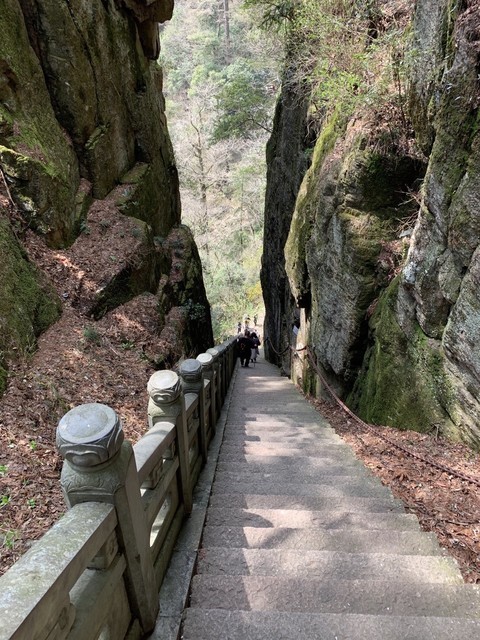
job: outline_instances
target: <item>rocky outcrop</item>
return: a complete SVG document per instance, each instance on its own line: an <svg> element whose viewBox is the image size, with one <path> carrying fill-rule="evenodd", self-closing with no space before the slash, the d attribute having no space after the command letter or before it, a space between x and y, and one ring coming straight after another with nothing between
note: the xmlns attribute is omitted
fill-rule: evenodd
<svg viewBox="0 0 480 640"><path fill-rule="evenodd" d="M424 426L433 423L431 410L443 430L480 447L480 405L478 400L480 389L480 300L478 291L480 226L477 218L480 202L478 112L480 101L480 9L477 3L465 2L454 11L448 2L444 2L435 25L437 32L445 34L445 25L450 26L443 40L444 48L441 60L433 51L430 66L437 81L432 88L428 86L429 78L414 83L410 102L423 117L419 119L431 127L434 135L423 190L423 199L408 258L400 279L393 320L411 345L409 357L404 359L404 367L414 372L431 390L416 404ZM418 3L415 23L416 33L422 32L430 2ZM426 110L424 96L432 96ZM370 367L377 366L374 358Z"/></svg>
<svg viewBox="0 0 480 640"><path fill-rule="evenodd" d="M302 332L315 349L318 360L344 394L354 382L364 352L368 329L368 312L393 275L405 250L403 241L399 239L399 229L412 213L411 203L405 202L405 196L422 174L422 164L416 158L407 156L399 159L394 147L378 145L378 121L374 127L359 119L349 124L337 112L324 126L314 152L313 161L300 190L285 251L287 274L298 306L305 309Z"/></svg>
<svg viewBox="0 0 480 640"><path fill-rule="evenodd" d="M480 447L480 353L479 250L480 230L477 213L480 205L478 110L480 99L480 10L477 2L454 3L444 0L421 0L415 4L412 37L406 57L410 74L408 107L411 123L387 104L357 112L347 119L341 105L323 126L314 152L312 165L300 188L285 250L286 265L291 293L302 310L301 339L315 350L317 362L345 400L367 421L426 431L436 427L442 433ZM299 374L305 383L311 374L305 369ZM424 177L419 197L414 195Z"/></svg>
<svg viewBox="0 0 480 640"><path fill-rule="evenodd" d="M161 249L165 240L180 223L180 205L177 172L165 118L161 68L148 60L158 57L158 23L171 18L174 0L77 0L59 3L53 0L0 0L0 187L24 220L19 226L23 232L26 226L42 236L50 247L68 248L78 262L74 265L82 275L76 297L79 310L95 319L143 291L156 292L162 277L170 272L172 261L170 250ZM184 274L186 281L181 294L172 288L171 306L189 306L189 291L192 305L200 304L205 311L205 322L192 333L184 332L181 351L209 346L212 337L198 254L191 248L191 270ZM164 322L162 309L159 318L159 332ZM109 233L115 248L109 248ZM87 266L95 258L95 269Z"/></svg>
<svg viewBox="0 0 480 640"><path fill-rule="evenodd" d="M303 177L308 166L308 149L307 124L308 100L298 96L287 77L282 88L281 96L277 104L273 126L273 131L267 146L267 186L265 200L264 242L262 259L261 280L266 311L264 334L268 339L265 343L265 351L269 360L283 367L287 372L290 368L290 358L288 353L284 351L290 340L295 314L295 307L286 276L283 251L288 234L298 192Z"/></svg>

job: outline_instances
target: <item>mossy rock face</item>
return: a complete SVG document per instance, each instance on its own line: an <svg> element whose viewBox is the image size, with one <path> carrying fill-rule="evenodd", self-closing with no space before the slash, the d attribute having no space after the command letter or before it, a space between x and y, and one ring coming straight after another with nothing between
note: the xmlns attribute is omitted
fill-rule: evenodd
<svg viewBox="0 0 480 640"><path fill-rule="evenodd" d="M478 103L478 11L471 11L457 5L455 11L449 11L448 40L445 44L445 58L439 66L441 73L433 86L436 102L433 122L435 133L423 190L423 201L407 262L403 271L396 312L397 323L403 328L417 320L424 334L441 344L445 358L444 367L451 390L451 400L438 397L439 408L449 413L450 421L449 432L475 446L480 446L479 422L480 406L478 399L479 355L477 345L479 308L478 267L478 252L480 244L480 224L478 214L480 206L479 184L480 149Z"/></svg>
<svg viewBox="0 0 480 640"><path fill-rule="evenodd" d="M308 101L304 95L298 96L290 82L282 84L282 90L276 107L272 134L267 145L267 185L265 199L264 242L262 259L261 280L266 311L264 333L272 338L274 347L279 352L283 350L282 346L289 343L291 336L292 324L294 320L294 300L290 290L285 269L284 249L289 233L297 195L303 178L309 166L310 156L307 152L307 127ZM289 370L289 354L280 359L266 343L265 350L267 358Z"/></svg>
<svg viewBox="0 0 480 640"><path fill-rule="evenodd" d="M327 123L314 152L312 165L301 187L286 249L286 267L292 291L299 306L306 306L311 328L308 342L314 343L319 361L327 372L332 372L346 389L352 384L364 355L367 330L367 310L389 281L402 256L403 246L398 240L398 224L413 210L403 205L403 195L423 173L425 167L412 156L399 157L387 148L383 154L376 150L376 132L365 123L347 126L339 119Z"/></svg>
<svg viewBox="0 0 480 640"><path fill-rule="evenodd" d="M0 162L14 199L32 227L46 235L51 244L63 244L71 241L75 222L75 198L79 183L77 161L67 137L56 120L41 67L29 42L23 15L16 0L2 0L0 4L0 40L2 44L0 64Z"/></svg>
<svg viewBox="0 0 480 640"><path fill-rule="evenodd" d="M354 406L365 421L424 432L430 431L434 425L440 426L443 432L451 430L452 422L450 415L454 405L454 392L446 368L446 359L439 341L428 338L422 331L418 324L414 322L407 333L398 323L397 314L398 277L381 297L371 321L372 345L366 355L363 369L358 378L348 403Z"/></svg>
<svg viewBox="0 0 480 640"><path fill-rule="evenodd" d="M480 407L479 403L480 391L480 301L479 293L480 287L480 248L477 248L470 262L468 273L464 277L458 298L452 310L443 338L443 343L448 360L448 368L455 391L456 400L455 405L455 423L457 434L460 433L462 439L480 448Z"/></svg>
<svg viewBox="0 0 480 640"><path fill-rule="evenodd" d="M479 152L478 131L479 123L476 103L478 91L477 61L478 37L475 32L475 15L466 11L458 15L452 12L457 18L454 28L450 28L452 43L444 64L445 68L443 75L434 87L437 98L435 117L433 121L436 133L423 188L423 200L419 227L416 232L406 268L408 286L412 287L417 304L416 313L424 332L431 337L440 338L446 326L452 303L454 303L473 252L480 241L480 226L478 222L478 172ZM446 265L453 270L453 275L448 275Z"/></svg>
<svg viewBox="0 0 480 640"><path fill-rule="evenodd" d="M2 255L2 276L0 280L0 394L5 389L7 362L15 354L30 353L35 347L37 336L59 317L61 309L61 303L53 290L44 280L34 267L30 264L9 228L9 224L4 211L0 210L0 255Z"/></svg>
<svg viewBox="0 0 480 640"><path fill-rule="evenodd" d="M71 200L75 198L80 175L91 183L93 197L102 199L106 196L137 161L151 164L152 176L146 188L150 190L148 210L157 218L152 228L167 230L180 221L180 209L177 172L165 120L161 70L146 59L139 38L133 12L120 9L116 0L101 2L82 0L60 4L54 0L41 2L23 1L21 12L16 0L2 0L8 7L8 12L0 16L0 33L16 56L16 60L7 59L7 82L0 83L2 93L9 91L9 110L0 111L0 131L11 132L8 141L0 139L0 143L19 154L26 155L24 150L34 148L34 160L45 158L48 175L62 181L68 187ZM57 207L65 201L56 183L48 191ZM69 228L75 228L75 207L70 205L64 208ZM42 188L32 194L26 193L35 208ZM13 120L20 125L21 136L18 141L13 134ZM49 221L42 226L52 226Z"/></svg>
<svg viewBox="0 0 480 640"><path fill-rule="evenodd" d="M452 0L423 0L416 3L415 13L412 31L412 40L406 55L409 73L409 112L415 131L417 141L426 155L430 153L435 137L435 130L433 122L438 105L436 90L437 84L442 75L444 66L449 34L451 27L449 19Z"/></svg>
<svg viewBox="0 0 480 640"><path fill-rule="evenodd" d="M162 173L159 169L157 161L152 164L138 163L120 179L122 186L118 190L119 195L116 200L116 205L123 214L140 219L150 225L155 236L166 236L174 224L178 224L177 208L176 204L169 201L169 188L162 179ZM172 215L163 215L169 211Z"/></svg>
<svg viewBox="0 0 480 640"><path fill-rule="evenodd" d="M210 309L206 295L203 281L201 261L190 229L185 224L172 229L162 246L162 250L170 260L170 272L167 278L161 279L161 288L159 292L159 302L162 315L167 313L174 306L178 308L184 324L183 335L185 343L185 353L198 353L205 350L213 345L213 338Z"/></svg>
<svg viewBox="0 0 480 640"><path fill-rule="evenodd" d="M324 127L314 149L312 163L304 178L298 194L295 209L293 214L289 233L285 246L285 269L289 279L290 287L298 305L302 308L310 298L310 282L306 262L306 256L307 244L310 239L313 225L316 220L320 197L318 191L320 186L323 190L324 200L328 199L328 194L334 193L335 189L331 187L338 175L338 166L333 163L326 171L323 164L327 155L332 149L338 136L341 135L344 124L340 122L339 116L336 112Z"/></svg>

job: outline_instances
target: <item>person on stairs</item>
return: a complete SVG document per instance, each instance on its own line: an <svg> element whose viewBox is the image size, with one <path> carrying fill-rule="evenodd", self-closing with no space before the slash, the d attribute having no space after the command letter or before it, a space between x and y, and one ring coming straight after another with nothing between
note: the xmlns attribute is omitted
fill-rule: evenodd
<svg viewBox="0 0 480 640"><path fill-rule="evenodd" d="M239 356L242 367L248 367L250 361L252 350L254 345L250 337L249 331L245 331L245 334L237 339L237 343Z"/></svg>
<svg viewBox="0 0 480 640"><path fill-rule="evenodd" d="M251 360L256 363L257 358L259 355L259 351L258 347L261 345L260 340L256 332L252 331L252 332L250 336L251 339L253 344L251 356Z"/></svg>

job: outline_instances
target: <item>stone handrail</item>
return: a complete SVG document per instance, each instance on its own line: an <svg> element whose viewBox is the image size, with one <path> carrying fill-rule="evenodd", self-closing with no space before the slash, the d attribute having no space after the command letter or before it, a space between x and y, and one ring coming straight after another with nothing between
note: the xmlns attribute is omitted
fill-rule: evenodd
<svg viewBox="0 0 480 640"><path fill-rule="evenodd" d="M0 578L0 640L95 640L99 638L137 640L153 630L159 608L158 595L182 522L192 509L194 487L207 457L208 446L215 433L215 427L235 365L234 352L235 338L196 358L183 361L177 371L160 371L153 374L148 383L148 431L134 446L125 441L119 418L110 407L100 404L89 404L74 408L63 417L57 429L57 445L65 460L61 477L62 487L69 510L27 553Z"/></svg>

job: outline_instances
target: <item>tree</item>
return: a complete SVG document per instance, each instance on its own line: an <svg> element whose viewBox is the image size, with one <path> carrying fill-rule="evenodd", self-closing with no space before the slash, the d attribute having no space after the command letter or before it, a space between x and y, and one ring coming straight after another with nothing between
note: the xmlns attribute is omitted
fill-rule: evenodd
<svg viewBox="0 0 480 640"><path fill-rule="evenodd" d="M224 71L223 84L217 94L217 118L213 131L213 137L215 141L231 138L250 138L258 128L270 133L271 112L271 85L272 79L266 71L255 69L249 61L242 60L232 64Z"/></svg>

